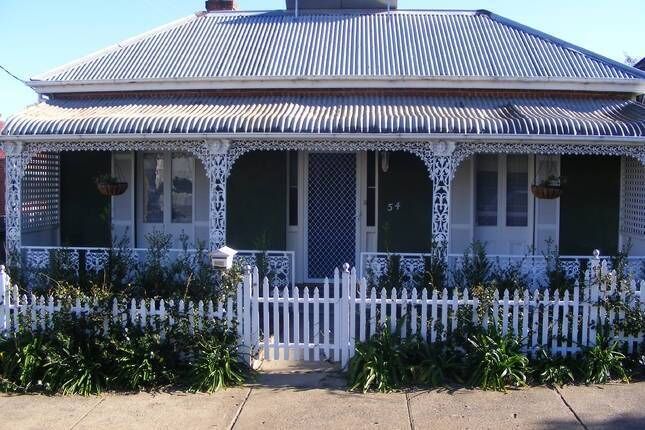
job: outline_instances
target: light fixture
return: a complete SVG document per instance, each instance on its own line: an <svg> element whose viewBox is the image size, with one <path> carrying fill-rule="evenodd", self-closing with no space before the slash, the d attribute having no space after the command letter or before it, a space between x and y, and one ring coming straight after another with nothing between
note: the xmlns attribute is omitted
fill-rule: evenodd
<svg viewBox="0 0 645 430"><path fill-rule="evenodd" d="M389 169L389 152L382 152L381 155L381 169L383 173L387 173Z"/></svg>

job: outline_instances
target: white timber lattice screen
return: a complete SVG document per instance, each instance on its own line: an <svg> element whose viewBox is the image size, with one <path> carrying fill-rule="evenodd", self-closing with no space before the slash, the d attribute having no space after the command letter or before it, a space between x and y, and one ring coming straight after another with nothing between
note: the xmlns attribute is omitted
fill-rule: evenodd
<svg viewBox="0 0 645 430"><path fill-rule="evenodd" d="M645 238L645 169L638 160L628 157L624 160L623 183L623 205L621 231L628 235L640 238Z"/></svg>
<svg viewBox="0 0 645 430"><path fill-rule="evenodd" d="M57 227L60 221L60 153L41 153L34 156L25 170L22 185L22 231L27 232L41 231Z"/></svg>

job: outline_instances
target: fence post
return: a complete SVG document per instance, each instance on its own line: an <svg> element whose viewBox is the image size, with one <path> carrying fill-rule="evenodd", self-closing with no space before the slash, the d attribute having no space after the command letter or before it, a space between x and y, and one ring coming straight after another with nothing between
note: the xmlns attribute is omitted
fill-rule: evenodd
<svg viewBox="0 0 645 430"><path fill-rule="evenodd" d="M9 305L10 303L9 294L11 282L10 279L5 270L5 266L0 264L0 333L7 331L7 320L9 316Z"/></svg>
<svg viewBox="0 0 645 430"><path fill-rule="evenodd" d="M251 323L252 328L251 333L251 341L252 345L250 350L254 355L259 349L259 332L260 328L259 321L259 272L256 266L254 267L251 278L251 314L252 312ZM266 330L268 330L267 326Z"/></svg>
<svg viewBox="0 0 645 430"><path fill-rule="evenodd" d="M348 363L349 355L348 357L349 347L349 316L350 282L349 264L345 263L343 266L340 297L338 301L340 309L339 339L340 347L341 366L344 368Z"/></svg>
<svg viewBox="0 0 645 430"><path fill-rule="evenodd" d="M245 353L250 353L252 347L251 342L251 314L250 309L251 287L252 278L251 269L247 264L245 270L242 288L243 287L242 296L238 295L238 301L237 305L238 309L238 322L241 334L242 335L243 349ZM242 313L240 316L240 309Z"/></svg>

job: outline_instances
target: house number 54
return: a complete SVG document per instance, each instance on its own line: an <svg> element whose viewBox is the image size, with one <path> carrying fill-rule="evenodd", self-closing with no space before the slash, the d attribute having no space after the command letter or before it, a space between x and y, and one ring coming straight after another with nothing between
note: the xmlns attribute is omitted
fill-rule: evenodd
<svg viewBox="0 0 645 430"><path fill-rule="evenodd" d="M387 210L388 212L399 211L401 207L401 203L399 202L392 202L387 204Z"/></svg>

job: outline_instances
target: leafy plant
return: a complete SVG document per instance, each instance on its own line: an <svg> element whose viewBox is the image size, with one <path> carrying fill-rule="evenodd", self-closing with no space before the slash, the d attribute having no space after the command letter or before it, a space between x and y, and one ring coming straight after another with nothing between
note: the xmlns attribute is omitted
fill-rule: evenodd
<svg viewBox="0 0 645 430"><path fill-rule="evenodd" d="M446 285L448 268L446 260L444 257L445 245L438 245L433 241L431 245L430 254L424 257L424 264L423 273L421 277L421 285L432 290L436 290L441 291Z"/></svg>
<svg viewBox="0 0 645 430"><path fill-rule="evenodd" d="M532 373L535 380L542 385L553 386L563 386L567 384L571 384L575 382L575 358L564 357L560 356L554 356L544 349L540 349L535 360L532 364Z"/></svg>
<svg viewBox="0 0 645 430"><path fill-rule="evenodd" d="M388 325L380 328L369 340L356 344L355 354L349 362L348 373L348 385L350 390L357 390L365 392L372 390L383 392L388 392L403 386L408 380L408 367L405 356L402 350L400 337L391 332Z"/></svg>
<svg viewBox="0 0 645 430"><path fill-rule="evenodd" d="M154 231L145 235L148 246L144 263L139 269L138 279L136 283L141 290L139 295L144 296L167 295L168 291L168 286L172 284L167 271L167 266L170 248L172 243L172 235L159 231Z"/></svg>
<svg viewBox="0 0 645 430"><path fill-rule="evenodd" d="M103 342L97 341L95 337L81 334L78 329L75 334L61 331L54 334L44 367L45 371L43 381L47 391L68 395L73 394L85 395L99 394L107 388L108 378L104 364L105 351Z"/></svg>
<svg viewBox="0 0 645 430"><path fill-rule="evenodd" d="M393 290L402 288L404 284L404 277L403 272L401 269L401 256L397 254L389 254L387 257L386 271L379 277L378 283L380 288L385 288L389 292Z"/></svg>
<svg viewBox="0 0 645 430"><path fill-rule="evenodd" d="M504 336L494 330L482 331L469 337L467 347L467 361L468 367L472 372L469 379L469 384L486 390L490 389L504 391L510 386L514 387L521 386L526 384L529 360L520 350L520 342L517 338L510 336Z"/></svg>
<svg viewBox="0 0 645 430"><path fill-rule="evenodd" d="M461 372L463 369L463 359L462 355L453 345L443 342L429 343L418 337L403 342L403 347L410 375L410 380L417 384L434 387L442 386L449 381L462 381Z"/></svg>
<svg viewBox="0 0 645 430"><path fill-rule="evenodd" d="M511 295L517 290L523 291L529 287L529 283L527 275L522 270L524 259L517 262L511 262L504 266L497 261L492 271L491 279L501 294L504 290L508 290Z"/></svg>
<svg viewBox="0 0 645 430"><path fill-rule="evenodd" d="M11 392L19 391L24 392L40 387L43 375L43 364L46 358L48 348L47 341L43 336L34 335L27 331L21 331L8 338L0 338L0 391Z"/></svg>
<svg viewBox="0 0 645 430"><path fill-rule="evenodd" d="M126 328L116 327L110 341L110 354L114 362L114 373L111 377L116 386L129 390L149 390L168 385L174 382L176 377L175 370L177 366L176 353L172 350L172 346L162 339L159 334L137 328L131 330Z"/></svg>
<svg viewBox="0 0 645 430"><path fill-rule="evenodd" d="M485 244L479 241L475 241L465 250L461 261L461 265L455 271L453 275L455 285L462 289L472 287L472 286L485 284L490 281L492 268L492 264L488 258L486 251Z"/></svg>
<svg viewBox="0 0 645 430"><path fill-rule="evenodd" d="M240 360L236 334L232 330L218 326L206 332L197 333L193 339L193 346L194 361L188 364L190 390L212 393L221 389L241 385L246 380L250 370L248 366Z"/></svg>
<svg viewBox="0 0 645 430"><path fill-rule="evenodd" d="M584 380L586 384L602 384L616 379L627 382L629 377L626 371L626 358L624 354L619 351L619 345L617 341L611 339L603 334L598 333L596 337L596 345L584 348L582 356L582 364Z"/></svg>
<svg viewBox="0 0 645 430"><path fill-rule="evenodd" d="M95 183L98 184L117 184L117 183L121 182L119 179L111 175L107 174L101 174L95 178Z"/></svg>
<svg viewBox="0 0 645 430"><path fill-rule="evenodd" d="M558 247L553 245L553 240L549 238L546 242L546 250L543 254L546 262L546 269L547 287L551 292L558 290L561 296L562 296L566 290L572 291L575 285L575 279L567 274L563 266Z"/></svg>

